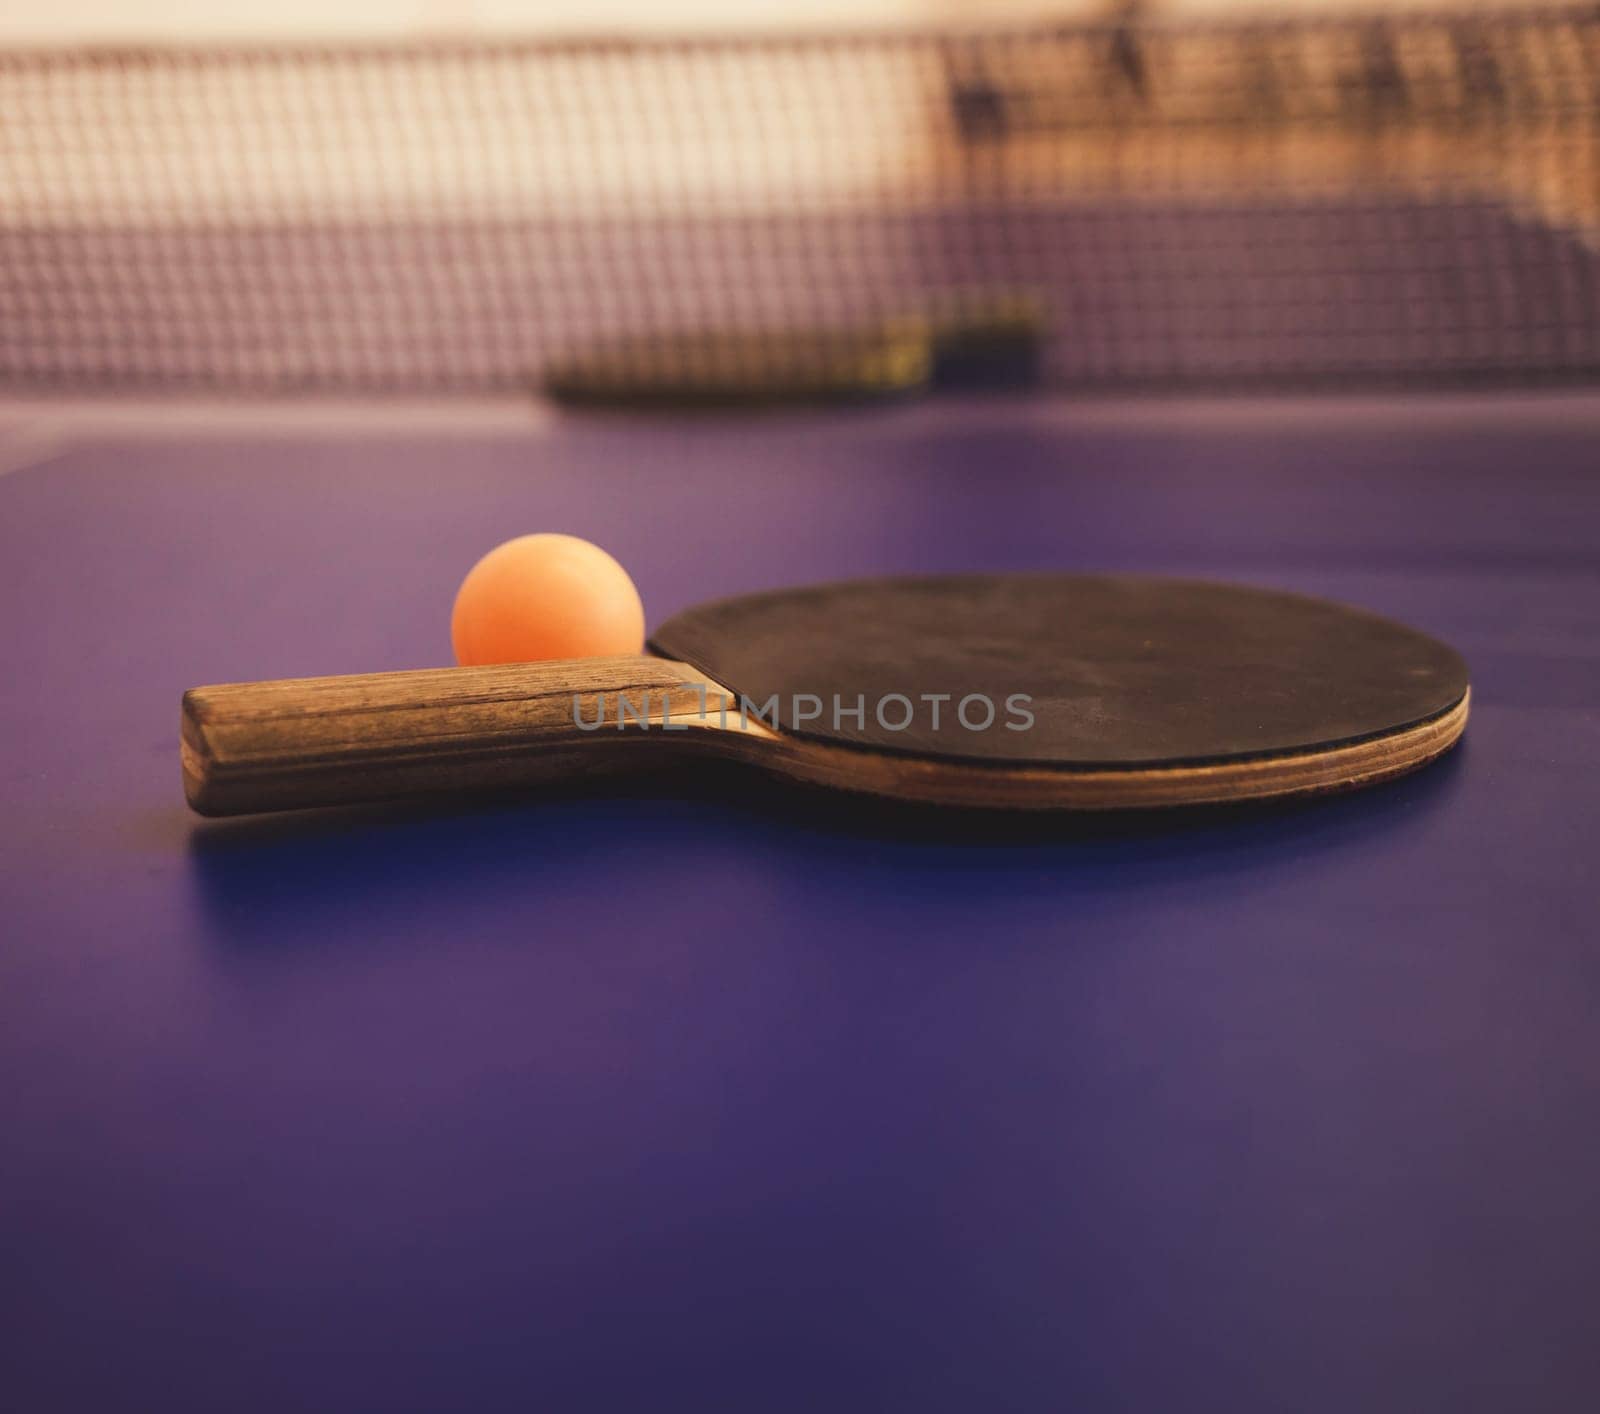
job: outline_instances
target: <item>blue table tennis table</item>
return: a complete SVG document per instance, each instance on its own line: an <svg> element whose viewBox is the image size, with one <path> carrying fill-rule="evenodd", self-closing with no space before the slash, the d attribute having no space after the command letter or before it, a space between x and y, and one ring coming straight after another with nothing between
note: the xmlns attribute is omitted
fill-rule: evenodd
<svg viewBox="0 0 1600 1414"><path fill-rule="evenodd" d="M1556 392L1153 401L977 400L765 417L407 417L382 407L351 428L257 411L249 427L166 414L84 421L43 401L6 415L0 492L0 781L0 1404L15 1411L307 1411L896 1410L1577 1411L1600 1403L1600 545L1600 395ZM467 565L503 537L557 528L601 542L635 573L653 624L692 602L776 585L895 572L1103 569L1221 578L1327 595L1407 621L1458 646L1473 668L1473 715L1463 745L1433 769L1368 792L1287 806L1121 818L987 819L890 809L722 771L475 802L204 822L186 811L179 786L178 697L196 683L443 665L450 598Z"/></svg>

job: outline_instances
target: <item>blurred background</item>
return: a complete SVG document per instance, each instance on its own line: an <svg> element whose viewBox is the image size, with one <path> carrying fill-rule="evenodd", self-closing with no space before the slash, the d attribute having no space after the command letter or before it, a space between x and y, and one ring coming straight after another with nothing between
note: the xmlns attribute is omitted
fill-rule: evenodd
<svg viewBox="0 0 1600 1414"><path fill-rule="evenodd" d="M982 322L997 307L1023 312L1039 338L1034 380L1047 387L1589 379L1600 364L1595 137L1600 22L1589 8L1325 6L1192 0L1117 8L915 0L551 4L509 0L246 4L68 2L5 13L0 34L0 383L22 388L120 386L262 392L522 389L620 339L670 365L684 334L733 332L772 352L794 338L919 318Z"/></svg>
<svg viewBox="0 0 1600 1414"><path fill-rule="evenodd" d="M933 23L986 24L1094 17L1109 8L1098 0L1052 3L1048 0L811 0L685 0L672 4L638 0L597 0L579 7L552 0L350 0L337 6L290 0L269 7L243 0L67 0L48 7L19 7L0 16L1 34L24 41L88 40L287 35L401 36L452 31L718 30ZM1166 0L1149 5L1152 11L1171 16L1288 15L1363 11L1373 15L1446 8L1435 0L1408 0L1400 5L1369 0Z"/></svg>

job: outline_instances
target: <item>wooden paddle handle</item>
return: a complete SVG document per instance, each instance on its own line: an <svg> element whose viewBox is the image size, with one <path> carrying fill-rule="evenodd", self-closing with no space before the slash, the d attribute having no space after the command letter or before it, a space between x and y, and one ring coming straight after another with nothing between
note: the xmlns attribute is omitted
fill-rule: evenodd
<svg viewBox="0 0 1600 1414"><path fill-rule="evenodd" d="M577 777L628 768L685 739L681 731L717 708L722 693L688 665L659 657L637 656L230 684L191 689L183 697L181 746L185 794L192 808L205 815L227 815L443 794Z"/></svg>

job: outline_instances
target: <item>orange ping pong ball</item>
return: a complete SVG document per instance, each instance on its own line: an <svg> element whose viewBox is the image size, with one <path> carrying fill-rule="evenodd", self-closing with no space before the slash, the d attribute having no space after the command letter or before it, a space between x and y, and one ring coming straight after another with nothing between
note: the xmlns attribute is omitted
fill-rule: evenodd
<svg viewBox="0 0 1600 1414"><path fill-rule="evenodd" d="M452 612L451 635L456 660L462 666L642 653L644 637L644 615L641 599L629 575L609 553L589 542L566 534L544 533L517 537L491 550L471 568L457 592Z"/></svg>

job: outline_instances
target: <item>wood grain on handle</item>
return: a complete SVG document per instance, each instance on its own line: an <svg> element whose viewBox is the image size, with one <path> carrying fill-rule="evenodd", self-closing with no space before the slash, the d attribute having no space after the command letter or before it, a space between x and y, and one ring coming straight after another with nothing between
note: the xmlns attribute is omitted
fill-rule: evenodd
<svg viewBox="0 0 1600 1414"><path fill-rule="evenodd" d="M685 737L677 731L643 729L631 719L619 728L619 699L652 721L700 722L705 705L715 712L721 690L685 664L646 655L233 684L191 689L182 700L182 759L185 794L200 814L225 815L440 794L585 776L659 760ZM580 721L602 725L585 731Z"/></svg>

